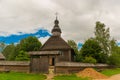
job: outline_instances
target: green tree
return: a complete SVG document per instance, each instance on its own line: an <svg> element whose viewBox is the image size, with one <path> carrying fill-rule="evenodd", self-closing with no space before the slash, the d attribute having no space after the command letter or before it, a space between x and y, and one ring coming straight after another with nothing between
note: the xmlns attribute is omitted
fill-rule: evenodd
<svg viewBox="0 0 120 80"><path fill-rule="evenodd" d="M84 57L86 58L82 61L86 63L91 63L96 64L97 63L96 59L92 58L94 57L88 56L90 57Z"/></svg>
<svg viewBox="0 0 120 80"><path fill-rule="evenodd" d="M102 50L105 55L110 55L111 53L110 54L111 50L110 41L110 37L109 28L105 28L105 25L104 24L100 22L96 22L95 33L95 37L99 44L102 49Z"/></svg>
<svg viewBox="0 0 120 80"><path fill-rule="evenodd" d="M117 44L115 39L112 39L110 42L111 50L111 54L116 53L116 52L119 48Z"/></svg>
<svg viewBox="0 0 120 80"><path fill-rule="evenodd" d="M75 41L73 40L68 40L67 42L71 47L72 48L74 49L76 55L77 53L78 55L78 47Z"/></svg>
<svg viewBox="0 0 120 80"><path fill-rule="evenodd" d="M79 53L77 43L73 40L69 40L67 41L68 43L74 51L75 53L75 54L74 58L76 62L78 62L82 61L83 58L82 57Z"/></svg>
<svg viewBox="0 0 120 80"><path fill-rule="evenodd" d="M20 41L20 43L17 44L17 45L11 44L5 47L5 49L3 50L3 53L7 60L18 60L19 59L19 60L25 60L24 56L23 59L19 59L19 57L22 58L22 57L19 56L24 55L26 58L27 56L24 53L28 52L28 51L38 51L42 45L41 42L35 37L30 36L30 37L25 38ZM17 56L17 59L16 59L16 56ZM23 51L24 51L24 52ZM23 52L23 53L22 52ZM28 58L29 58L29 57Z"/></svg>
<svg viewBox="0 0 120 80"><path fill-rule="evenodd" d="M109 56L109 62L108 63L112 65L116 65L116 66L120 67L120 48L119 46L116 50L116 51L113 52L112 55Z"/></svg>
<svg viewBox="0 0 120 80"><path fill-rule="evenodd" d="M6 46L4 42L0 42L0 52L4 51L3 50Z"/></svg>
<svg viewBox="0 0 120 80"><path fill-rule="evenodd" d="M28 53L24 51L19 51L19 53L16 57L15 60L20 61L28 61L30 59Z"/></svg>
<svg viewBox="0 0 120 80"><path fill-rule="evenodd" d="M41 46L42 46L41 42L35 37L31 36L26 38L25 38L21 40L19 44L16 45L16 47L15 51L17 54L16 55L16 59L14 60L24 60L29 60L29 56L26 55L26 52L33 51L39 51ZM26 57L23 57L23 59L22 58L22 56L24 56Z"/></svg>
<svg viewBox="0 0 120 80"><path fill-rule="evenodd" d="M15 45L13 44L9 44L11 45L6 46L4 50L2 52L5 57L6 57L6 60L14 60L15 54L14 56L15 52Z"/></svg>
<svg viewBox="0 0 120 80"><path fill-rule="evenodd" d="M40 50L41 45L42 46L41 42L35 37L31 36L26 38L25 38L21 40L19 45L18 45L20 50L27 51L27 52L30 51L36 51Z"/></svg>
<svg viewBox="0 0 120 80"><path fill-rule="evenodd" d="M105 55L103 53L101 53L101 50L102 50L101 47L99 46L99 43L94 38L91 38L85 41L85 43L83 45L80 51L81 56L83 57L83 62L87 56L89 58L89 57L92 57L93 59L96 59L96 62L99 62L100 63L104 62ZM92 59L90 58L90 59Z"/></svg>

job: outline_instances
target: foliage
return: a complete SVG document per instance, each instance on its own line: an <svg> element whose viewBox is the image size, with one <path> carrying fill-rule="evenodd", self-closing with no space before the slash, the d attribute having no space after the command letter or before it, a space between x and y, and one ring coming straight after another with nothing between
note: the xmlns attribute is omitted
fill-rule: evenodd
<svg viewBox="0 0 120 80"><path fill-rule="evenodd" d="M73 40L68 40L68 43L71 47L72 48L74 49L75 54L74 58L76 62L78 62L82 61L83 58L82 57L79 53L77 43Z"/></svg>
<svg viewBox="0 0 120 80"><path fill-rule="evenodd" d="M84 58L83 57L81 54L76 54L75 57L75 61L78 62L82 62Z"/></svg>
<svg viewBox="0 0 120 80"><path fill-rule="evenodd" d="M110 37L109 28L106 29L104 24L100 22L96 22L95 33L95 37L99 44L102 49L103 52L101 53L104 53L106 55L110 55L111 50L110 41Z"/></svg>
<svg viewBox="0 0 120 80"><path fill-rule="evenodd" d="M27 52L23 51L20 51L18 55L16 56L15 60L20 61L28 61L29 60L29 56Z"/></svg>
<svg viewBox="0 0 120 80"><path fill-rule="evenodd" d="M78 47L75 41L73 40L68 40L68 44L72 47L70 48L73 48L75 52L75 54L78 54Z"/></svg>
<svg viewBox="0 0 120 80"><path fill-rule="evenodd" d="M46 76L41 74L33 74L21 73L15 72L12 72L8 73L0 73L0 80L45 80L46 78Z"/></svg>
<svg viewBox="0 0 120 80"><path fill-rule="evenodd" d="M15 52L15 45L13 44L9 44L11 45L6 46L4 50L2 52L5 57L6 57L6 60L14 60L15 54L14 56Z"/></svg>
<svg viewBox="0 0 120 80"><path fill-rule="evenodd" d="M115 65L119 67L120 67L120 47L118 47L113 53L112 51L112 55L110 55L108 64Z"/></svg>
<svg viewBox="0 0 120 80"><path fill-rule="evenodd" d="M71 74L73 75L59 75L54 77L54 80L90 80L87 78L82 78L75 76L77 75Z"/></svg>
<svg viewBox="0 0 120 80"><path fill-rule="evenodd" d="M90 56L91 57L84 57L86 58L82 61L86 63L91 63L96 64L97 62L95 58L94 60L94 58Z"/></svg>
<svg viewBox="0 0 120 80"><path fill-rule="evenodd" d="M6 45L5 46L4 42L0 42L0 52L2 52Z"/></svg>
<svg viewBox="0 0 120 80"><path fill-rule="evenodd" d="M37 38L37 37L30 36L30 37L25 38L21 40L19 46L20 46L20 50L23 50L28 52L29 51L38 51L42 45L41 43Z"/></svg>
<svg viewBox="0 0 120 80"><path fill-rule="evenodd" d="M100 73L107 75L107 76L111 76L116 74L120 74L120 68L113 68L115 69L110 69L104 70Z"/></svg>
<svg viewBox="0 0 120 80"><path fill-rule="evenodd" d="M25 38L20 41L21 42L16 45L12 44L6 46L2 53L3 53L6 58L6 60L28 60L29 56L25 54L27 53L25 52L32 51L38 51L42 45L41 42L35 37L32 36Z"/></svg>
<svg viewBox="0 0 120 80"><path fill-rule="evenodd" d="M83 46L80 51L81 56L84 58L83 60L85 60L86 57L91 57L97 61L95 62L97 62L101 63L103 59L104 56L103 55L101 52L101 47L100 47L98 42L93 38L89 38L91 39L86 40L84 44L83 45Z"/></svg>

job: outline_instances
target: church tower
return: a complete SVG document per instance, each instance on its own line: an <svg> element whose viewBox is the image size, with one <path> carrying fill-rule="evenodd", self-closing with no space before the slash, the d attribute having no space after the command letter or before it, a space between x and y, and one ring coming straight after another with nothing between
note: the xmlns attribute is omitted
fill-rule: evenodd
<svg viewBox="0 0 120 80"><path fill-rule="evenodd" d="M59 25L59 21L57 19L57 15L56 17L56 21L55 19L54 24L55 24L51 32L52 34L52 36L61 36L61 32L62 33L60 28Z"/></svg>

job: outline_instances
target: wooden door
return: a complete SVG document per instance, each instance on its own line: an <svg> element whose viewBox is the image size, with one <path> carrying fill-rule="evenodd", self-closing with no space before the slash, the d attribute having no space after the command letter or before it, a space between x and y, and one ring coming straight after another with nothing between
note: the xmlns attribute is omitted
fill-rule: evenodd
<svg viewBox="0 0 120 80"><path fill-rule="evenodd" d="M33 57L32 59L31 57L30 68L30 72L35 73L39 73L40 71L40 67L39 62L40 64L40 58L38 57Z"/></svg>
<svg viewBox="0 0 120 80"><path fill-rule="evenodd" d="M48 56L42 56L40 59L40 73L48 73L49 66L49 62L48 58L49 60Z"/></svg>

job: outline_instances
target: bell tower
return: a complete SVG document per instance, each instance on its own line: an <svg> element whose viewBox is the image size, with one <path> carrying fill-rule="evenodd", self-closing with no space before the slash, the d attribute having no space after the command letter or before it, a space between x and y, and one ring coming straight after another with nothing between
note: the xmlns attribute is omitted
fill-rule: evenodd
<svg viewBox="0 0 120 80"><path fill-rule="evenodd" d="M56 15L56 20L54 22L55 25L54 26L51 32L52 32L52 36L61 36L61 32L62 34L60 27L59 26L59 22L57 18L57 13Z"/></svg>

